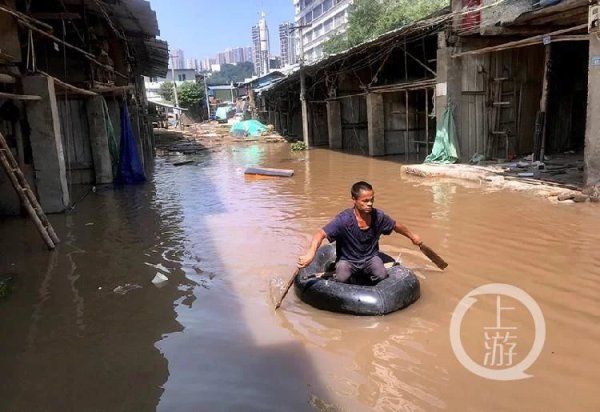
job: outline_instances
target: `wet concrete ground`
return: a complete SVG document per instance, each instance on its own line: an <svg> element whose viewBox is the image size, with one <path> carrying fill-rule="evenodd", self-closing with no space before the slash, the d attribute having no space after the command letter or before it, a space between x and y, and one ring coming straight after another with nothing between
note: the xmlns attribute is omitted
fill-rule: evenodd
<svg viewBox="0 0 600 412"><path fill-rule="evenodd" d="M54 254L46 251L30 223L21 218L0 221L0 274L12 273L17 278L11 295L0 302L0 410L184 411L247 410L379 410L599 410L600 402L595 393L600 377L600 273L597 246L600 236L600 209L594 204L556 205L531 196L466 183L434 181L400 176L400 164L389 158L375 159L319 149L293 154L285 144L241 144L192 155L196 163L179 167L172 166L180 157L159 157L147 184L123 189L103 188L85 198L72 213L50 217L63 242ZM402 263L414 269L421 281L422 299L407 309L385 317L354 317L324 312L308 307L291 292L278 313L271 309L276 287L293 272L295 259L303 251L311 234L349 204L348 188L355 180L369 180L376 189L377 206L414 230L451 264L442 274L403 238L395 236L382 238L382 248L392 254L402 253ZM546 342L539 358L529 370L533 378L510 382L490 381L474 375L462 366L452 352L449 337L450 318L459 300L473 288L492 282L512 284L528 292L539 303L547 324ZM483 326L495 321L495 306L484 299L465 322L462 337L466 349L477 359L484 359ZM518 361L532 341L532 316L518 308L505 319L519 328ZM254 165L295 169L295 177L288 179L248 179L242 169ZM157 288L150 281L159 272L170 278L165 287Z"/></svg>

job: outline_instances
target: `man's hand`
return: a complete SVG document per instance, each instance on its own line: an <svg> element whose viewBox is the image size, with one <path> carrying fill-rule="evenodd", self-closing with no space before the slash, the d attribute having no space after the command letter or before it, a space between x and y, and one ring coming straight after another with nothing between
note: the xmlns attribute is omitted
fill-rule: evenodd
<svg viewBox="0 0 600 412"><path fill-rule="evenodd" d="M411 239L412 243L417 246L419 246L423 243L421 239L418 235L414 234L412 234Z"/></svg>
<svg viewBox="0 0 600 412"><path fill-rule="evenodd" d="M313 259L314 259L314 255L308 254L307 255L301 256L298 259L297 264L299 268L303 268L309 266Z"/></svg>

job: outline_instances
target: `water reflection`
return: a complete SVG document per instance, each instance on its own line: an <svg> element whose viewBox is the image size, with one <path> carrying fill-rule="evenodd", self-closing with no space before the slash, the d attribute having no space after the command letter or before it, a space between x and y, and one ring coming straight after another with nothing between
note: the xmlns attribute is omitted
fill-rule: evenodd
<svg viewBox="0 0 600 412"><path fill-rule="evenodd" d="M552 206L544 201L505 191L482 192L479 185L406 179L395 162L319 149L292 154L285 145L242 145L196 156L196 165L174 167L169 159L158 159L151 181L147 185L119 190L105 189L87 197L71 215L50 217L65 241L53 255L34 247L37 235L25 220L9 220L0 224L0 273L16 270L18 277L14 294L0 306L0 369L9 385L0 385L0 410L34 410L45 404L48 410L282 410L449 410L532 409L595 410L599 407L594 388L600 379L600 329L595 321L600 315L600 259L595 246L600 240L600 212L589 204L577 209ZM305 305L291 292L279 312L274 313L269 298L269 283L274 277L285 279L293 273L297 255L303 251L311 234L350 203L349 186L357 180L367 180L376 187L377 206L416 231L451 264L447 271L439 272L406 240L398 236L384 237L381 247L415 270L421 279L422 299L405 310L382 318L358 318L319 311ZM448 338L449 317L458 301L474 287L491 282L511 283L529 292L542 307L548 326L547 346L532 372L536 378L516 384L487 382L467 372L453 357ZM249 179L242 173L248 165L295 169L294 178ZM170 279L160 290L149 282L159 272ZM112 290L126 284L142 286L120 296Z"/></svg>

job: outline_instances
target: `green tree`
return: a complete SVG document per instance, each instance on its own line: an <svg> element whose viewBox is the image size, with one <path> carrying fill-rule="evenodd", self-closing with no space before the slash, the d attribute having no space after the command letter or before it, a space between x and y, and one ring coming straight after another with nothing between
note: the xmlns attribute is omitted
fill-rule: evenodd
<svg viewBox="0 0 600 412"><path fill-rule="evenodd" d="M424 18L433 13L449 5L449 0L356 0L349 15L348 28L345 33L333 36L324 45L324 53L329 54L335 54L375 38L387 32Z"/></svg>
<svg viewBox="0 0 600 412"><path fill-rule="evenodd" d="M178 94L179 103L182 108L194 109L201 103L204 101L205 97L204 90L201 84L194 82L185 82L177 88Z"/></svg>
<svg viewBox="0 0 600 412"><path fill-rule="evenodd" d="M164 100L168 102L172 102L173 100L173 83L169 81L165 81L167 82L162 83L159 90L159 94Z"/></svg>
<svg viewBox="0 0 600 412"><path fill-rule="evenodd" d="M221 70L212 74L208 79L207 83L210 85L218 85L229 84L232 82L240 82L247 78L252 77L254 68L253 64L250 62L246 62L242 63L239 63L235 65L229 64L221 64Z"/></svg>
<svg viewBox="0 0 600 412"><path fill-rule="evenodd" d="M197 120L203 112L202 108L206 97L205 96L203 83L188 81L190 82L185 82L177 87L179 103L180 107L188 109L188 112L192 118Z"/></svg>

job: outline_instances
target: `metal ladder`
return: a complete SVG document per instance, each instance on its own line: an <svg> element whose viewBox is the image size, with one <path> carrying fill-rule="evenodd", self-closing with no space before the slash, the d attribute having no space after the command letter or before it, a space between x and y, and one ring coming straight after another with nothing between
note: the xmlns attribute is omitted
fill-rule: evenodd
<svg viewBox="0 0 600 412"><path fill-rule="evenodd" d="M49 222L41 206L37 200L9 147L2 133L0 133L0 161L21 201L37 228L49 249L54 249L56 245L60 241L53 228Z"/></svg>

